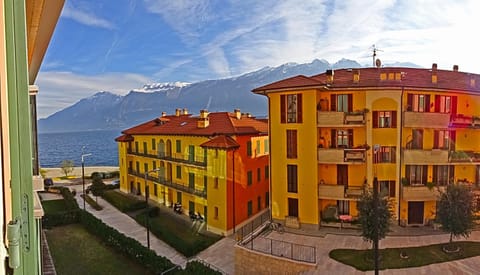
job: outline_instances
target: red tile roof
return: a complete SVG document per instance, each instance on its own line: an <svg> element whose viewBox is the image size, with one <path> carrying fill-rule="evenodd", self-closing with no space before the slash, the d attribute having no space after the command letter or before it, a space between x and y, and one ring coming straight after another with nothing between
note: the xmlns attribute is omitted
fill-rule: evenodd
<svg viewBox="0 0 480 275"><path fill-rule="evenodd" d="M240 145L232 138L228 136L222 135L215 137L204 143L200 145L201 147L212 148L227 149L231 149L240 147Z"/></svg>
<svg viewBox="0 0 480 275"><path fill-rule="evenodd" d="M123 135L116 138L115 137L115 141L120 142L129 142L134 140L134 139L131 135L127 135L125 134Z"/></svg>
<svg viewBox="0 0 480 275"><path fill-rule="evenodd" d="M333 89L338 88L350 88L354 87L363 88L373 87L377 88L386 87L397 87L433 89L458 90L467 91L480 92L480 75L456 71L444 70L436 69L437 83L432 83L432 69L425 69L398 67L385 67L381 68L370 68L344 69L334 70L333 82L327 84L327 74L325 73L309 77L299 76L272 83L252 90L252 92L261 94L265 92L284 89L293 89L323 86ZM399 74L400 80L388 79L389 74ZM355 71L359 72L359 81L354 83L353 76ZM387 79L383 80L379 79L381 74L386 74Z"/></svg>
<svg viewBox="0 0 480 275"><path fill-rule="evenodd" d="M234 113L224 112L208 113L209 125L205 128L197 127L197 122L201 120L198 116L186 115L181 115L177 116L173 115L166 116L149 121L126 130L122 131L123 134L132 135L183 135L204 136L231 135L258 134L268 134L268 124L253 117L248 117L244 115L239 119L236 118Z"/></svg>

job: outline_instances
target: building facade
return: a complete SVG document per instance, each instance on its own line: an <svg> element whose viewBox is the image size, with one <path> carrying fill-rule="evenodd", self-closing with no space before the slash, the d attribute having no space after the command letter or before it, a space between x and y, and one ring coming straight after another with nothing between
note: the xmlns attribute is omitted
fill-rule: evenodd
<svg viewBox="0 0 480 275"><path fill-rule="evenodd" d="M0 274L42 274L42 262L40 249L42 208L36 191L43 190L43 182L39 173L39 169L36 136L36 98L39 88L34 84L52 35L64 4L64 0L5 0L0 2L0 103L1 141L0 160L1 165L0 178L2 187L0 217L2 231L0 238L3 244L0 248L0 258L3 263Z"/></svg>
<svg viewBox="0 0 480 275"><path fill-rule="evenodd" d="M145 196L147 184L150 199L167 206L181 204L183 213L187 215L191 213L199 214L203 217L207 230L220 234L228 235L234 232L235 228L254 216L266 210L269 204L268 129L268 123L252 117L237 110L232 113L224 112L212 113L202 110L199 116L193 116L185 110L176 109L176 115L164 115L153 120L123 131L121 136L116 139L119 148L120 188L122 192Z"/></svg>
<svg viewBox="0 0 480 275"><path fill-rule="evenodd" d="M269 100L269 113L271 156L271 209L273 218L294 225L315 228L321 227L321 220L334 208L337 215L358 216L356 204L365 187L372 187L374 177L378 177L380 193L388 197L392 205L393 218L401 225L426 225L432 223L435 216L437 195L449 184L464 184L470 187L476 196L477 211L480 204L479 196L480 174L480 75L459 72L456 65L452 71L438 69L435 63L431 69L397 68L372 68L329 70L313 77L297 76L254 89L254 93L267 96Z"/></svg>

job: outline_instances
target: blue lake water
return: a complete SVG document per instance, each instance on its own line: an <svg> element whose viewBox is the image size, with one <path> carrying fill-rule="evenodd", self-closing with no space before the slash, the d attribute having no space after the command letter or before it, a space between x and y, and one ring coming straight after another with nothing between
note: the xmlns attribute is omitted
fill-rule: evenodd
<svg viewBox="0 0 480 275"><path fill-rule="evenodd" d="M41 167L60 167L62 160L73 160L76 167L81 165L82 146L85 146L84 154L91 153L91 156L84 157L85 166L118 166L118 151L117 144L114 139L122 134L120 130L107 130L103 131L91 131L79 132L57 133L42 133L38 135L39 157Z"/></svg>

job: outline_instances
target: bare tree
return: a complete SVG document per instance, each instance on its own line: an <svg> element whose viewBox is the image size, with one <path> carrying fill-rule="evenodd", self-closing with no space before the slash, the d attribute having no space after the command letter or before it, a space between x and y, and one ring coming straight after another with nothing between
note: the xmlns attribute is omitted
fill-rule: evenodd
<svg viewBox="0 0 480 275"><path fill-rule="evenodd" d="M63 160L60 167L65 175L67 177L69 173L73 172L74 168L74 161L72 160Z"/></svg>

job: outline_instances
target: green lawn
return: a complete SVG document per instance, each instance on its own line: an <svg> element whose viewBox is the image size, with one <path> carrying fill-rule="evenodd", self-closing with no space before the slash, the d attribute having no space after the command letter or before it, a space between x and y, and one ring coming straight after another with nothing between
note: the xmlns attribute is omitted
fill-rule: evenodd
<svg viewBox="0 0 480 275"><path fill-rule="evenodd" d="M149 218L150 229L153 234L174 248L185 256L190 257L195 255L221 239L221 236L212 234L203 234L197 233L197 231L188 224L183 221L170 216L165 213L160 212L159 216ZM145 213L141 213L135 217L136 221L145 226Z"/></svg>
<svg viewBox="0 0 480 275"><path fill-rule="evenodd" d="M45 214L54 214L56 213L65 211L67 208L66 204L64 199L60 199L56 200L48 200L42 201L42 206L44 210Z"/></svg>
<svg viewBox="0 0 480 275"><path fill-rule="evenodd" d="M415 267L467 258L476 256L480 256L480 242L473 242L464 241L453 243L460 247L460 251L453 253L446 253L441 249L447 244L437 244L419 247L392 248L382 249L379 252L381 258L380 263L380 269L393 269ZM345 264L352 266L361 271L373 270L374 266L372 254L372 250L338 249L330 251L329 256L334 259ZM401 253L408 255L408 258L399 257Z"/></svg>
<svg viewBox="0 0 480 275"><path fill-rule="evenodd" d="M47 239L54 262L57 274L62 275L84 275L127 274L151 274L150 272L124 256L117 253L110 248L103 245L95 236L90 234L83 228L81 224L72 224L67 226L55 227L46 231Z"/></svg>

